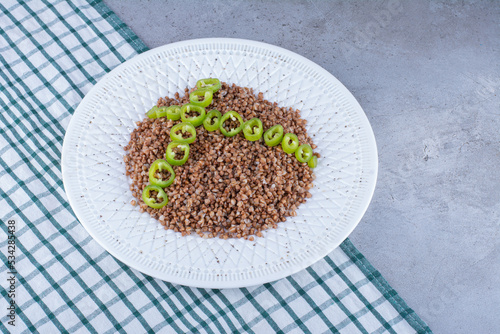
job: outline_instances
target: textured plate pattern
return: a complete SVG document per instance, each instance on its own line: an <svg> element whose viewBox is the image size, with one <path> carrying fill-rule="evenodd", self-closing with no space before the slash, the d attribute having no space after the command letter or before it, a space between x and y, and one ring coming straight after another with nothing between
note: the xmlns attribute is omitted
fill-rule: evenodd
<svg viewBox="0 0 500 334"><path fill-rule="evenodd" d="M340 244L356 226L367 208L374 190L377 173L377 153L373 133L365 115L358 103L343 85L330 74L310 61L287 50L258 42L230 39L205 39L181 42L154 49L122 64L100 81L84 99L73 116L64 141L62 164L64 183L71 205L81 222L95 239L112 254L125 263L147 274L179 284L213 288L249 286L279 279L305 268L320 259ZM298 108L308 121L308 131L318 146L317 151L321 154L311 199L297 211L298 215L280 224L278 229L266 231L257 241L206 239L195 236L181 237L179 233L164 229L158 222L129 204L132 198L123 160L124 150L136 121L142 120L145 111L153 105L159 97L173 94L195 84L196 80L204 77L216 77L227 82L253 88L257 92L263 92L265 98L282 106Z"/></svg>

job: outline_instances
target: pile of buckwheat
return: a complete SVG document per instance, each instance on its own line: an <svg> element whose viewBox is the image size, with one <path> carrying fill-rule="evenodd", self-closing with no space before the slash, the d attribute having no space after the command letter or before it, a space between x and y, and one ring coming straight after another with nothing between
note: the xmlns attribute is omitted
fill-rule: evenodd
<svg viewBox="0 0 500 334"><path fill-rule="evenodd" d="M139 205L141 213L146 211L160 222L164 227L186 235L195 233L204 238L242 238L254 240L253 235L262 236L261 230L276 228L279 222L284 222L287 216L295 216L297 207L311 197L309 191L313 186L314 173L307 163L299 163L294 155L283 152L281 146L269 147L263 143L263 138L255 142L247 141L241 133L233 137L226 137L218 131L207 132L202 125L196 128L196 141L190 145L189 160L183 166L173 166L176 176L174 183L165 190L169 198L169 203L160 209L151 209L141 199L142 190L148 185L148 169L156 159L164 159L166 147L171 140L169 136L171 127L181 121L172 121L164 117L155 119L146 118L137 124L125 149L126 173L132 181L130 189L137 200L132 200L132 205ZM223 114L231 110L238 112L244 120L259 117L265 130L280 123L286 132L297 134L299 142L316 148L305 129L306 120L300 118L300 111L282 107L263 99L263 93L254 94L252 89L222 83L222 87L213 96L213 101L205 110L217 109ZM189 103L189 91L187 87L182 98L177 92L173 98L159 98L157 107Z"/></svg>

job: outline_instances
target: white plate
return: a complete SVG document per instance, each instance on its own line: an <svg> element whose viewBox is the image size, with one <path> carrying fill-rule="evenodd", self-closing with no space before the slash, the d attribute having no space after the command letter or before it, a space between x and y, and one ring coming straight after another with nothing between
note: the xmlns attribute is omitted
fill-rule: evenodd
<svg viewBox="0 0 500 334"><path fill-rule="evenodd" d="M332 75L314 63L294 53L278 47L254 41L218 38L191 40L171 44L148 51L120 65L104 77L84 98L72 118L65 137L62 158L62 171L65 189L70 203L79 220L96 241L119 260L144 273L177 284L209 288L231 288L255 285L280 279L305 268L324 257L341 243L357 225L368 206L375 188L378 161L374 135L362 108L346 88ZM297 216L289 218L276 229L265 231L264 236L253 241L237 240L202 239L198 236L183 237L178 233L163 228L157 221L130 204L133 198L129 188L130 180L125 176L124 151L136 122L142 120L145 112L161 97L172 95L194 85L197 80L206 77L216 77L223 81L253 88L255 92L263 92L266 99L287 107L300 108L303 118L308 119L307 130L319 147L315 150L321 154L310 199L297 210Z"/></svg>

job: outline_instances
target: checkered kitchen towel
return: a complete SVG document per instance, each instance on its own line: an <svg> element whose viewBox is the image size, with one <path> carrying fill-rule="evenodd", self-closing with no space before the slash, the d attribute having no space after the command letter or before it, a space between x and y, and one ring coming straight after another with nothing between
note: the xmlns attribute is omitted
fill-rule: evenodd
<svg viewBox="0 0 500 334"><path fill-rule="evenodd" d="M1 223L0 244L0 332L134 333L155 332L174 333L275 333L331 332L354 333L430 333L429 329L348 240L325 258L307 269L279 281L250 288L221 290L199 289L178 286L143 275L113 258L92 239L77 220L66 199L61 178L61 151L64 134L72 114L83 97L104 74L124 61L148 49L101 1L33 0L29 1L1 0L0 5L0 214Z"/></svg>

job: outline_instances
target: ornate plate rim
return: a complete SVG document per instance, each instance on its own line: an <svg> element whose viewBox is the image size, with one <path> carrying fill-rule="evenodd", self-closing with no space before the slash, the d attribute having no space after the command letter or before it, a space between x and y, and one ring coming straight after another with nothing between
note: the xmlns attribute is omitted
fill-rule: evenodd
<svg viewBox="0 0 500 334"><path fill-rule="evenodd" d="M358 102L346 87L330 73L312 61L304 57L286 49L266 43L251 40L228 38L205 38L187 40L169 44L152 49L136 56L119 65L100 79L98 83L87 93L73 114L65 134L62 151L61 166L64 188L70 204L78 219L90 235L107 251L116 258L127 265L147 275L176 284L202 288L239 288L262 284L283 278L306 268L320 260L340 245L352 232L364 215L372 199L375 189L378 172L378 154L374 134L366 115ZM82 110L94 94L105 86L106 82L116 74L157 53L172 49L202 44L228 44L253 46L263 48L273 52L285 55L310 68L337 86L345 98L351 103L359 117L358 121L363 125L371 157L372 164L366 174L368 179L365 192L358 205L359 209L350 221L337 236L335 242L324 248L319 252L311 254L293 267L286 267L279 271L271 272L266 275L229 281L223 280L216 281L212 280L207 281L168 274L156 268L149 266L127 257L117 249L112 247L109 242L92 227L91 222L86 221L81 199L77 190L69 187L75 174L70 172L72 165L71 158L76 152L70 148L70 141L75 140L71 136L75 131Z"/></svg>

